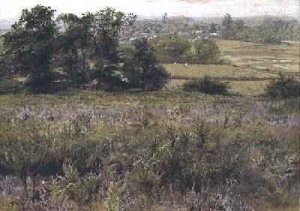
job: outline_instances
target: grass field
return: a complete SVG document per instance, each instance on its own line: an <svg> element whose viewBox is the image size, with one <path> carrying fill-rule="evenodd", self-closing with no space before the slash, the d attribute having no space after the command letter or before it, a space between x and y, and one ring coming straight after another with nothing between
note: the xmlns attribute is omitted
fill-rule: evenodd
<svg viewBox="0 0 300 211"><path fill-rule="evenodd" d="M190 158L182 159L194 153L196 158L201 158L206 153L211 155L183 171L185 173L194 168L201 169L196 175L208 174L215 169L226 169L226 175L238 167L234 172L238 175L243 168L244 173L242 183L237 186L246 199L257 204L257 210L297 210L296 195L282 193L277 185L287 169L287 159L297 159L297 142L299 138L298 126L300 121L299 98L280 100L267 98L262 95L269 82L277 78L279 69L275 65L285 65L287 73L297 76L298 72L293 67L299 62L295 46L276 45L272 46L234 41L217 40L223 55L232 62L227 65L185 65L162 64L172 76L166 88L160 91L145 92L135 91L113 92L86 90L73 90L63 91L53 94L34 94L21 93L0 95L0 141L16 139L23 144L24 131L31 135L31 129L36 127L37 131L55 142L54 148L47 148L47 153L65 148L65 142L74 148L74 158L91 163L98 158L98 149L108 150L107 159L103 157L104 175L119 171L118 161L128 163L128 169L135 168L124 175L132 181L133 187L142 184L149 184L141 180L135 180L148 174L143 170L149 167L155 169L160 166L165 170L166 157L183 156L170 164L185 162L182 166L193 163ZM201 78L206 75L229 82L231 96L215 96L182 90L182 84L189 80ZM151 202L152 210L188 210L183 207L178 209L179 200L173 192L163 194L167 203L161 205L159 201ZM15 210L9 205L16 199L0 195L0 210ZM149 181L159 184L160 178L151 172ZM235 156L236 151L245 146L250 146L241 156ZM203 138L208 140L204 147L209 150L203 154L200 144ZM149 153L155 146L167 154ZM53 181L48 178L42 179L47 183L39 185L46 188ZM145 199L146 195L134 191L134 197ZM286 59L292 62L269 62L273 57L279 60ZM99 200L99 206L93 210L106 210L103 203ZM256 67L258 61L270 69L260 69ZM28 160L32 162L31 153L37 152L35 148L29 152ZM222 142L228 144L228 149L218 146ZM159 156L163 162L159 166L155 160ZM142 165L135 162L131 163L131 159L138 159ZM175 150L169 147L174 139ZM92 141L91 150L85 141ZM73 193L82 198L80 190ZM197 126L195 131L188 129L193 125ZM230 166L226 162L238 162ZM271 195L278 192L278 198ZM2 185L0 176L0 193ZM217 162L210 159L218 158ZM189 195L185 195L184 202ZM243 163L244 157L248 160ZM175 175L171 170L170 175ZM176 164L174 170L178 170ZM220 152L222 156L217 157ZM22 119L22 115L27 117Z"/></svg>
<svg viewBox="0 0 300 211"><path fill-rule="evenodd" d="M171 74L172 78L177 79L191 79L200 78L206 75L213 77L222 79L239 80L256 80L277 78L277 74L267 73L262 73L258 71L254 70L250 68L244 68L228 65L190 65L186 67L183 65L179 64L175 66L172 64L165 64L164 66Z"/></svg>
<svg viewBox="0 0 300 211"><path fill-rule="evenodd" d="M299 71L300 53L299 49L300 47L300 43L284 44L259 44L248 42L235 41L221 40L217 40L217 43L224 57L230 60L234 64L241 67L246 67L251 68L257 70L261 72L270 72L274 73L285 72L290 74L299 75Z"/></svg>
<svg viewBox="0 0 300 211"><path fill-rule="evenodd" d="M228 81L232 92L248 96L255 96L263 94L266 87L271 81L277 78L279 73L282 72L298 78L300 77L299 66L300 50L299 52L300 45L299 43L274 45L266 44L259 44L247 42L224 40L216 40L217 43L221 51L223 58L229 61L229 65L188 65L187 67L182 64L172 65L174 64L165 64L163 65L171 75L172 79L166 88L171 89L180 89L183 84L188 80L201 78L206 75L223 80Z"/></svg>

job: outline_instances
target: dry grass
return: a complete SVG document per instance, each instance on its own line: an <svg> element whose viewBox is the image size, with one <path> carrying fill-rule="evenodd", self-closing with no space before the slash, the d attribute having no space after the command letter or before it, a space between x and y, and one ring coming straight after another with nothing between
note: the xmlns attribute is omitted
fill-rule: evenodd
<svg viewBox="0 0 300 211"><path fill-rule="evenodd" d="M264 81L230 81L229 86L230 84L231 89L230 90L235 93L239 93L243 95L249 96L258 95L264 94L264 91L270 81L266 81L268 80Z"/></svg>
<svg viewBox="0 0 300 211"><path fill-rule="evenodd" d="M225 40L216 40L224 58L228 59L231 63L231 65L189 65L186 67L182 64L172 65L174 64L165 64L163 65L171 75L172 79L167 86L168 89L180 89L184 83L188 80L201 78L206 75L228 81L231 87L232 92L241 94L247 96L256 96L264 93L264 91L268 83L273 79L277 78L279 72L284 72L297 77L300 77L299 67L300 57L300 43L293 43L289 45L285 44L260 44L248 42Z"/></svg>
<svg viewBox="0 0 300 211"><path fill-rule="evenodd" d="M300 50L299 52L300 44L298 43L288 44L260 44L248 42L235 41L223 40L217 40L217 43L224 57L230 60L234 64L241 67L246 67L254 69L263 72L271 72L273 73L284 72L295 75L299 75Z"/></svg>
<svg viewBox="0 0 300 211"><path fill-rule="evenodd" d="M14 206L12 202L14 201L9 197L1 196L0 194L0 210L3 211L16 211L18 210L16 206Z"/></svg>
<svg viewBox="0 0 300 211"><path fill-rule="evenodd" d="M255 81L256 80L252 81L250 80L248 81L229 81L230 91L230 92L243 95L244 96L257 96L265 93L264 92L264 91L270 81L269 80ZM182 79L173 79L168 83L167 87L169 90L176 89L181 89L184 83L190 80Z"/></svg>
<svg viewBox="0 0 300 211"><path fill-rule="evenodd" d="M248 68L242 68L229 65L190 65L186 67L184 65L180 64L179 64L175 66L172 64L165 64L163 65L167 70L170 74L171 74L172 78L181 79L190 79L201 78L206 75L219 78L227 79L229 78L233 80L256 79L266 79L275 78L278 76L277 75L269 73L262 73L258 71Z"/></svg>

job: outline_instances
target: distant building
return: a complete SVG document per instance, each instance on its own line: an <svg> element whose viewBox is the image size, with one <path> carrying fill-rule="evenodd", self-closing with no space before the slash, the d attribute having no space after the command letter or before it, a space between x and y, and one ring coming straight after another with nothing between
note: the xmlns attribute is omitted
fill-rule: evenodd
<svg viewBox="0 0 300 211"><path fill-rule="evenodd" d="M209 36L212 37L219 37L219 34L217 33L209 33Z"/></svg>

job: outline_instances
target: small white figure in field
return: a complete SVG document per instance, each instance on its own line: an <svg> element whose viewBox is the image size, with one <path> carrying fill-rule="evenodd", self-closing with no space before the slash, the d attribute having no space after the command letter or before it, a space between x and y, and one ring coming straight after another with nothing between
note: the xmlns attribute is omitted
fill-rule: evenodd
<svg viewBox="0 0 300 211"><path fill-rule="evenodd" d="M184 66L187 67L188 67L188 63L185 63Z"/></svg>
<svg viewBox="0 0 300 211"><path fill-rule="evenodd" d="M177 62L174 62L174 66L176 66Z"/></svg>
<svg viewBox="0 0 300 211"><path fill-rule="evenodd" d="M91 84L93 89L95 89L96 91L98 84L99 86L99 84L98 80L94 79Z"/></svg>

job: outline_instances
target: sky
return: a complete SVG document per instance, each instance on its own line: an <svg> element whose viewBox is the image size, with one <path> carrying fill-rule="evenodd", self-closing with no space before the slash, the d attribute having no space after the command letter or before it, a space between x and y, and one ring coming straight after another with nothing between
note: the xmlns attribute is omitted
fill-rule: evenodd
<svg viewBox="0 0 300 211"><path fill-rule="evenodd" d="M221 17L228 13L235 17L258 16L270 15L287 16L292 16L300 20L300 0L0 0L0 19L15 19L19 17L22 9L26 8L30 8L38 4L49 6L57 10L57 13L71 13L80 14L89 11L93 12L108 6L110 6L127 13L132 12L140 16L162 16L166 11L169 16L205 17Z"/></svg>

